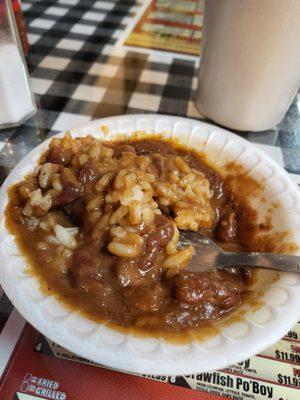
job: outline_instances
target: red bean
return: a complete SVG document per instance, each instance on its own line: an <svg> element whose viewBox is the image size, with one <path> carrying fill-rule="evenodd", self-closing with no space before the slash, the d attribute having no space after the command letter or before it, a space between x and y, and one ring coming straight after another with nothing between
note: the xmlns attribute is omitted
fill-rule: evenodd
<svg viewBox="0 0 300 400"><path fill-rule="evenodd" d="M226 242L232 242L236 240L237 229L237 225L235 213L231 212L222 217L222 218L219 222L216 229L216 235L219 240Z"/></svg>
<svg viewBox="0 0 300 400"><path fill-rule="evenodd" d="M114 149L114 157L119 158L121 157L123 153L128 152L136 153L135 152L135 148L129 145L123 145Z"/></svg>
<svg viewBox="0 0 300 400"><path fill-rule="evenodd" d="M87 162L80 171L79 176L79 181L83 184L87 184L97 179L98 175L96 167L94 166L92 162Z"/></svg>
<svg viewBox="0 0 300 400"><path fill-rule="evenodd" d="M157 244L160 248L165 246L171 241L174 234L174 228L172 222L167 218L161 215L157 215L155 216L155 220L154 222L156 227L155 231L155 235L153 239L151 240L156 240Z"/></svg>

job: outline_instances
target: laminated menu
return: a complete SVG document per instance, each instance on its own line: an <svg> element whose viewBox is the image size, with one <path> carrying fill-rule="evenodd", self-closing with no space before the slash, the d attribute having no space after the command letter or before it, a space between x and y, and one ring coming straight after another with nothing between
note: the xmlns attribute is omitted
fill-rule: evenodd
<svg viewBox="0 0 300 400"><path fill-rule="evenodd" d="M7 400L20 400L53 399L59 400L72 399L114 399L119 397L123 399L186 399L217 400L220 396L236 400L244 400L248 399L259 400L269 399L276 400L300 400L300 365L299 361L300 343L298 339L300 332L299 322L284 338L260 354L242 362L218 371L182 376L169 376L135 375L111 370L74 354L51 341L27 324L24 329L16 349L2 378L0 389L0 399Z"/></svg>
<svg viewBox="0 0 300 400"><path fill-rule="evenodd" d="M164 0L153 0L143 14L124 43L127 45L155 49L181 53L198 56L200 51L203 12L204 4L203 0L196 1Z"/></svg>

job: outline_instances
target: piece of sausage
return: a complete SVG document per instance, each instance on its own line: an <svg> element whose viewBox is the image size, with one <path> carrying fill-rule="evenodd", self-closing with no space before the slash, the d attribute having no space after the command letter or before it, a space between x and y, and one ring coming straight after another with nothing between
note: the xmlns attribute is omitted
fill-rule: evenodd
<svg viewBox="0 0 300 400"><path fill-rule="evenodd" d="M206 272L199 274L191 273L185 273L178 275L175 279L175 297L179 302L191 305L196 305L208 303L219 304L231 297L235 297L238 301L239 298L234 295L239 295L244 290L245 285L234 276L222 271L218 273L212 272Z"/></svg>
<svg viewBox="0 0 300 400"><path fill-rule="evenodd" d="M103 290L103 286L106 280L105 278L106 274L108 274L114 260L109 257L106 257L97 253L95 246L78 247L74 252L70 269L69 273L73 286L78 289L82 292L86 292L98 290Z"/></svg>
<svg viewBox="0 0 300 400"><path fill-rule="evenodd" d="M62 165L67 166L69 165L72 159L73 155L71 151L67 149L65 149L61 147L55 146L50 151L48 157L49 162L53 163L54 164L58 164Z"/></svg>
<svg viewBox="0 0 300 400"><path fill-rule="evenodd" d="M126 304L133 312L137 311L142 312L149 312L158 311L163 304L164 304L168 295L167 289L158 284L151 286L143 287L139 287L129 288L124 290L124 299Z"/></svg>

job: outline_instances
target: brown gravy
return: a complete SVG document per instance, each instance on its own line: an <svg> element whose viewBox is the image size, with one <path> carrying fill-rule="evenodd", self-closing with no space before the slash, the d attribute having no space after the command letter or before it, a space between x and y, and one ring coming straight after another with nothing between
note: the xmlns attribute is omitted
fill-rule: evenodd
<svg viewBox="0 0 300 400"><path fill-rule="evenodd" d="M28 199L28 194L40 187L36 176L31 176L10 188L8 205L5 212L7 227L16 237L21 250L28 259L31 267L30 273L38 276L44 290L54 295L70 308L77 310L93 320L107 323L122 329L153 334L177 334L204 326L209 334L214 332L212 322L228 315L249 297L254 274L246 269L233 268L231 272L215 271L196 274L183 269L167 279L161 265L163 255L174 234L172 223L176 213L170 206L160 205L161 214L156 214L152 222L139 230L144 245L140 255L125 259L109 252L106 247L112 236L104 225L95 237L92 220L86 210L88 202L95 197L95 185L104 175L102 169L104 160L97 164L90 155L80 167L72 161L78 156L63 141L60 146L54 144L41 159L41 164L49 163L58 166L55 173L60 176L61 188L55 196L53 188L41 188L43 196L47 190L52 190L52 207L45 213L36 210L30 215L23 215ZM239 188L251 185L253 191L258 190L258 185L252 180L244 176L223 178L196 152L184 149L177 144L155 138L149 139L104 143L113 152L112 157L115 164L126 154L131 153L137 158L145 156L149 158L156 181L168 182L171 172L167 161L179 155L190 168L201 171L209 182L212 195L210 202L214 215L213 223L207 227L199 227L200 231L213 238L227 250L256 251L264 248L264 242L256 236L270 227L256 225L256 212L249 206L248 198ZM65 228L78 227L76 248L60 248L55 240L46 240L54 235L47 226L47 213L58 224ZM94 210L101 208L101 219L107 214L112 215L119 205L114 203L108 204L104 202ZM72 177L68 178L66 169L71 170ZM82 150L81 155L85 154L86 150Z"/></svg>

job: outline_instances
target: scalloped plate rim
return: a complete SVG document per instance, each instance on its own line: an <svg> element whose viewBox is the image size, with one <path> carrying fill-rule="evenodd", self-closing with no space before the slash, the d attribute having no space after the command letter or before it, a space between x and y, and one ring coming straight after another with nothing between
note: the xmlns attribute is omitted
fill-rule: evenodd
<svg viewBox="0 0 300 400"><path fill-rule="evenodd" d="M152 352L142 353L137 357L138 351L131 348L126 338L133 338L129 335L123 335L127 346L124 352L124 343L118 346L104 345L98 355L94 354L95 348L90 346L86 347L82 346L82 334L78 335L77 339L74 343L74 333L66 332L61 336L61 329L54 329L54 321L47 318L36 321L29 308L24 306L24 301L19 303L17 298L14 298L13 287L7 280L4 272L6 268L0 268L0 275L4 290L12 302L32 325L55 342L84 357L113 368L128 372L168 375L195 373L222 368L230 364L243 360L251 355L256 354L282 337L291 325L297 322L299 315L286 313L284 326L278 322L282 319L282 312L278 319L278 312L268 325L268 333L272 330L270 335L266 337L266 326L255 327L254 332L251 325L251 334L259 338L259 342L251 344L251 351L245 346L237 346L237 344L243 342L245 338L236 340L226 339L225 342L231 341L233 345L229 349L239 347L239 350L229 353L228 349L220 357L215 348L215 355L218 360L218 364L214 363L213 357L206 358L206 354L214 354L213 349L207 350L196 349L189 345L190 357L186 356L184 360L179 356L172 355L164 349L164 343L158 339L158 345ZM287 173L276 164L277 163L251 143L229 131L204 122L187 118L157 114L140 114L130 115L115 116L92 121L77 128L70 128L71 133L79 131L98 128L103 125L120 121L132 120L136 124L139 119L151 120L154 124L156 120L166 119L170 121L173 127L176 122L185 122L191 125L190 133L197 125L200 130L204 129L222 133L228 138L240 143L260 156L261 159L274 168L276 173L282 177L300 200L300 193L296 184L292 181ZM3 184L0 193L0 210L4 210L7 200L6 188L16 181L16 173L22 167L35 164L32 160L35 154L39 154L47 147L51 137L32 150L25 156L11 172ZM300 301L295 296L288 301L295 307L300 305ZM202 354L206 359L194 360ZM290 295L297 286L297 285L290 288ZM246 345L248 337L252 335L246 335ZM6 230L6 236L11 236ZM1 227L1 236L4 234ZM56 135L63 135L63 132Z"/></svg>

